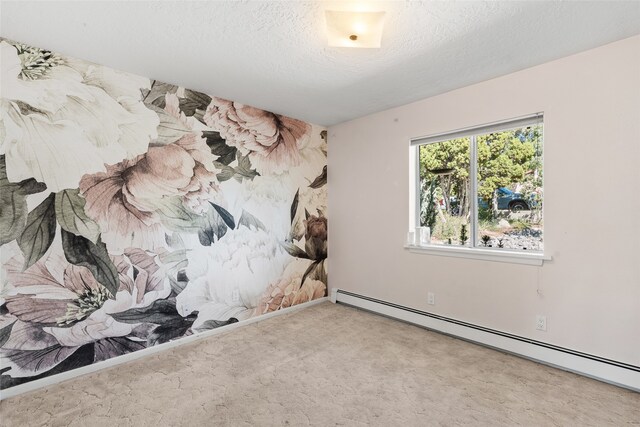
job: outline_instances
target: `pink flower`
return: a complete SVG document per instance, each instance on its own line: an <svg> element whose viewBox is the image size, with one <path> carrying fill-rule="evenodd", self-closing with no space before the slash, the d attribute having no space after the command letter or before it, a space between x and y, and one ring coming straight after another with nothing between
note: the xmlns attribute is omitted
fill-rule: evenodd
<svg viewBox="0 0 640 427"><path fill-rule="evenodd" d="M62 256L54 251L22 272L23 258L18 255L9 260L6 265L8 286L6 299L7 317L12 322L17 318L7 341L3 344L1 354L3 367L10 367L9 375L13 377L33 376L49 370L61 363L83 345L100 342L95 348L96 361L112 357L109 346L118 343L127 343L128 348L142 348L141 344L126 339L138 325L118 322L111 316L131 309L148 306L157 300L168 297L171 289L165 268L159 261L159 256L139 249L130 249L123 254L112 258L118 272L120 286L116 295L112 295L98 282L87 268L70 264Z"/></svg>
<svg viewBox="0 0 640 427"><path fill-rule="evenodd" d="M278 174L301 164L300 146L303 139L307 137L311 130L311 126L305 122L272 113L242 104L214 97L203 118L206 124L219 132L228 145L236 147L241 153L249 155L252 164L261 175L274 173Z"/></svg>
<svg viewBox="0 0 640 427"><path fill-rule="evenodd" d="M6 266L7 280L11 287L6 298L6 306L10 314L23 321L52 325L66 326L83 321L95 312L105 308L110 312L115 312L109 309L117 300L126 300L126 306L120 312L138 305L148 305L159 297L166 297L170 289L164 269L159 264L158 256L139 249L129 249L122 255L111 257L118 272L120 285L117 295L113 296L96 280L90 270L84 267L71 264L61 255L53 252L22 272L23 259L21 254L9 260Z"/></svg>
<svg viewBox="0 0 640 427"><path fill-rule="evenodd" d="M260 298L253 312L252 316L256 316L281 309L304 303L325 296L326 286L317 274L313 273L305 277L304 283L301 284L302 278L310 264L309 260L298 259L290 263L285 270L281 278L269 285ZM324 270L324 266L319 267Z"/></svg>
<svg viewBox="0 0 640 427"><path fill-rule="evenodd" d="M204 141L192 133L188 133L173 143L165 145L152 145L146 153L131 160L126 160L115 165L107 165L107 172L84 176L80 182L80 190L86 201L86 213L99 224L102 231L102 238L111 252L119 252L131 246L151 250L163 245L164 237L162 222L165 216L175 219L187 208L195 213L202 213L207 208L206 201L212 199L218 190L217 171L213 165L214 157Z"/></svg>
<svg viewBox="0 0 640 427"><path fill-rule="evenodd" d="M288 277L270 285L256 307L253 314L255 316L300 304L319 298L324 297L326 285L319 280L306 279L304 284L300 286L300 277Z"/></svg>

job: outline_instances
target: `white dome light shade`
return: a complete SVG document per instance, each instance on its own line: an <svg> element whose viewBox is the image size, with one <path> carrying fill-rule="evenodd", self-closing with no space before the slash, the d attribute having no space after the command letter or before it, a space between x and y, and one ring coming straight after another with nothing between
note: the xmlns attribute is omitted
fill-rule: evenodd
<svg viewBox="0 0 640 427"><path fill-rule="evenodd" d="M328 41L328 45L334 47L376 48L381 47L381 41L384 22L385 12L357 12L335 11L325 11L327 24Z"/></svg>

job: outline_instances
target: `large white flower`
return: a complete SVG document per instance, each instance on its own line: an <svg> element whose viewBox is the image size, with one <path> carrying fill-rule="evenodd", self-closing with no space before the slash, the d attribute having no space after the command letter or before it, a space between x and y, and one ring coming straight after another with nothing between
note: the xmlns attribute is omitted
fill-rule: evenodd
<svg viewBox="0 0 640 427"><path fill-rule="evenodd" d="M83 174L105 171L105 164L114 164L124 159L132 158L147 151L149 141L157 136L158 116L141 102L141 89L150 87L150 80L101 66L58 56L47 51L1 41L0 46L0 132L1 139L0 154L6 154L7 175L10 182L18 182L32 177L46 184L49 190L56 192L66 188L76 188Z"/></svg>
<svg viewBox="0 0 640 427"><path fill-rule="evenodd" d="M285 240L290 228L291 221L288 213L297 188L294 182L286 174L278 176L259 176L250 181L246 180L242 184L232 179L221 184L228 210L233 214L235 218L240 218L244 210L259 220L265 226L266 230L279 240Z"/></svg>
<svg viewBox="0 0 640 427"><path fill-rule="evenodd" d="M311 125L311 129L310 136L300 143L300 149L301 161L300 165L289 169L287 172L296 182L312 182L316 177L322 173L323 166L327 164L327 145L326 141L322 136L323 128L315 125Z"/></svg>
<svg viewBox="0 0 640 427"><path fill-rule="evenodd" d="M326 184L316 189L309 187L322 173L326 160L323 150L326 144L320 137L320 130L314 126L314 137L307 138L301 148L300 154L304 160L302 165L293 167L286 172L279 175L258 176L251 180L246 180L240 183L234 180L229 180L221 184L229 210L238 219L245 210L260 220L265 226L267 230L280 240L284 240L293 237L299 240L304 233L305 208L309 213L316 215L321 214L326 215L327 207L327 199ZM289 215L283 215L283 211L289 213L296 191L299 193L298 207L293 223Z"/></svg>
<svg viewBox="0 0 640 427"><path fill-rule="evenodd" d="M189 263L186 271L189 281L185 289L177 296L176 305L178 312L184 317L195 311L199 312L198 317L193 326L194 330L207 320L227 320L232 317L242 320L250 317L269 284L281 277L287 262L291 259L282 249L276 240L263 230L250 230L244 226L228 233L210 247L200 247L188 253Z"/></svg>

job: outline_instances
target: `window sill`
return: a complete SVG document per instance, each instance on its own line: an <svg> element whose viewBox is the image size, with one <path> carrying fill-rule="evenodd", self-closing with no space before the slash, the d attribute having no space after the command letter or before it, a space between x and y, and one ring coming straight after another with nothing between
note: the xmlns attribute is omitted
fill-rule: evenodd
<svg viewBox="0 0 640 427"><path fill-rule="evenodd" d="M405 249L412 253L417 253L431 255L483 260L489 261L520 264L540 266L546 261L552 261L552 256L546 256L542 253L526 253L493 249L432 245L426 246L406 245Z"/></svg>

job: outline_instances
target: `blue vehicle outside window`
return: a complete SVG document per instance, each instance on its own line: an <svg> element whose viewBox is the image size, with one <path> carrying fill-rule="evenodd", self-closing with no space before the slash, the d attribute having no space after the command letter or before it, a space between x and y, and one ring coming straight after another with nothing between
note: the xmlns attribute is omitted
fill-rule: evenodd
<svg viewBox="0 0 640 427"><path fill-rule="evenodd" d="M528 200L520 193L516 193L505 187L501 187L496 190L497 196L498 210L509 210L513 212L516 212L524 210L530 210L532 206L536 206L532 195ZM489 206L485 200L479 198L478 203L479 207L488 210Z"/></svg>

